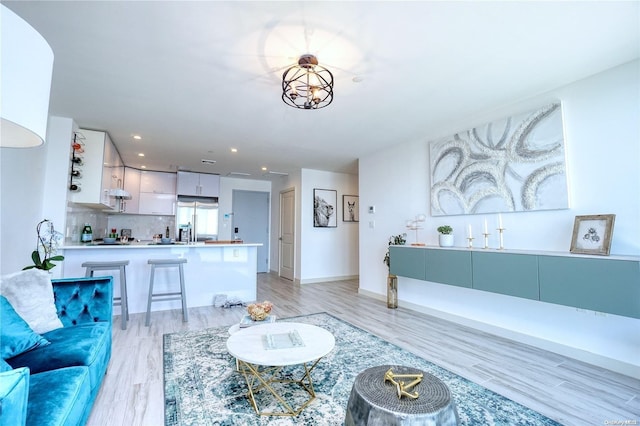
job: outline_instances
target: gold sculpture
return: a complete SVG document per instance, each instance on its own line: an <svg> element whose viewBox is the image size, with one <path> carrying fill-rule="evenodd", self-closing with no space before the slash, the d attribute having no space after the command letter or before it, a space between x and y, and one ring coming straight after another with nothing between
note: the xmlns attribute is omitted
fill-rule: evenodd
<svg viewBox="0 0 640 426"><path fill-rule="evenodd" d="M412 399L416 399L420 396L418 392L410 393L410 390L422 381L423 375L422 373L414 374L394 374L391 367L385 372L384 379L385 384L388 380L389 381L396 386L397 390L398 398L401 399L403 395ZM396 381L395 378L413 378L414 380L408 384L403 381Z"/></svg>

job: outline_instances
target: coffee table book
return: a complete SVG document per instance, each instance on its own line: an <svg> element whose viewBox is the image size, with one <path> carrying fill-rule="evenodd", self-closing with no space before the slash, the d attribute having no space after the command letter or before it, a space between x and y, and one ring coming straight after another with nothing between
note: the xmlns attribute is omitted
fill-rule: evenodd
<svg viewBox="0 0 640 426"><path fill-rule="evenodd" d="M276 321L276 317L275 315L271 315L267 316L264 320L257 321L252 319L250 315L246 314L248 315L243 316L239 324L239 327L242 328L250 327L250 326L262 324L272 323Z"/></svg>

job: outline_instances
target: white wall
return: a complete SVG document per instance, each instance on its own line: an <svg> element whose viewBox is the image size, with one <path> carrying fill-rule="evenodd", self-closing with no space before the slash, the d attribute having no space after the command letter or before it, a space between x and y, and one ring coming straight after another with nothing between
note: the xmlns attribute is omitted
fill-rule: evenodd
<svg viewBox="0 0 640 426"><path fill-rule="evenodd" d="M360 159L361 234L360 239L360 284L362 292L380 296L386 293L386 267L382 262L389 236L406 231L405 222L417 213L426 213L428 217L421 239L432 245L437 245L437 225L446 224L453 226L457 246L464 246L465 228L470 222L479 233L485 215L466 215L433 218L429 216L428 201L429 190L428 141L479 124L559 98L563 104L571 208L567 210L503 214L505 232L505 248L568 252L575 215L616 213L611 254L640 255L640 249L640 104L639 60L539 96L474 118L472 123L457 123L444 133L425 135L424 139L405 143ZM632 375L640 375L640 320L577 310L572 308L419 281L400 277L399 296L401 303L429 312L493 331ZM376 214L367 214L368 205L376 205ZM498 242L493 234L490 244L495 248ZM375 221L375 228L369 227L369 221ZM408 243L415 239L410 232ZM495 216L486 216L495 223Z"/></svg>
<svg viewBox="0 0 640 426"><path fill-rule="evenodd" d="M36 226L42 219L52 220L57 231L65 233L65 220L68 171L70 165L69 158L71 147L71 137L75 124L72 120L58 117L49 117L45 144L39 147L22 149L14 148L0 148L0 273L5 274L15 272L31 264L31 252L36 249L37 239ZM61 268L53 268L54 277L59 276Z"/></svg>
<svg viewBox="0 0 640 426"><path fill-rule="evenodd" d="M359 232L358 223L342 222L342 195L358 195L358 177L354 175L307 169L303 169L299 172L280 179L275 179L273 184L272 219L271 270L278 273L279 265L279 252L278 239L280 232L279 193L284 190L294 188L296 197L296 254L294 279L302 284L333 280L349 279L358 276L358 254ZM313 188L324 189L335 189L337 193L337 205L335 209L337 221L337 228L313 228Z"/></svg>
<svg viewBox="0 0 640 426"><path fill-rule="evenodd" d="M300 224L301 232L301 268L300 283L307 283L325 281L335 279L348 279L358 276L358 223L342 222L342 195L358 195L357 189L358 181L356 176L342 173L337 173L307 169L302 169L302 188L300 196L301 204L300 208L301 218ZM334 208L336 218L337 228L315 228L313 220L313 203L314 191L316 189L333 189L337 191L337 204Z"/></svg>

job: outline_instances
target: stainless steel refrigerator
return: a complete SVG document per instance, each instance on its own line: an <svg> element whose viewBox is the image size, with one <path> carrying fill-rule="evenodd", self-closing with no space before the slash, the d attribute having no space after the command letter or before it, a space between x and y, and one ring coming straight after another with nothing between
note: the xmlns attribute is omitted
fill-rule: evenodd
<svg viewBox="0 0 640 426"><path fill-rule="evenodd" d="M200 242L210 240L217 240L218 234L218 204L216 199L178 196L176 215L176 240L194 242Z"/></svg>

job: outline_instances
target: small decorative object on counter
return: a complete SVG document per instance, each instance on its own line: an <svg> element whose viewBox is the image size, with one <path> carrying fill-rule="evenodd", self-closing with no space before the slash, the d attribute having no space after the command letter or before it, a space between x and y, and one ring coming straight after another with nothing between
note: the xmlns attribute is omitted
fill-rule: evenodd
<svg viewBox="0 0 640 426"><path fill-rule="evenodd" d="M272 309L272 303L268 301L265 301L261 303L250 304L246 307L249 314L254 321L262 321L268 317Z"/></svg>
<svg viewBox="0 0 640 426"><path fill-rule="evenodd" d="M440 247L452 247L454 244L453 228L448 225L438 226L437 230L439 233L439 243Z"/></svg>
<svg viewBox="0 0 640 426"><path fill-rule="evenodd" d="M165 236L166 238L170 238L170 230L168 226L167 225L165 232Z"/></svg>
<svg viewBox="0 0 640 426"><path fill-rule="evenodd" d="M93 233L90 224L86 223L82 231L81 238L81 242L92 242L93 238Z"/></svg>

